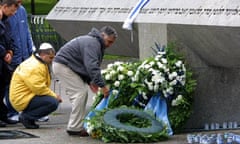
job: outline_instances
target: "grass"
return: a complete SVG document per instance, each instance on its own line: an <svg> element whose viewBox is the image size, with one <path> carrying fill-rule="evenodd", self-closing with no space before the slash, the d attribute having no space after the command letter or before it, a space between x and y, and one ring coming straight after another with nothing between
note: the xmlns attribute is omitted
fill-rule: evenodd
<svg viewBox="0 0 240 144"><path fill-rule="evenodd" d="M113 55L105 54L104 57L104 59L110 60L121 59L122 60L132 58L130 57L125 56Z"/></svg>
<svg viewBox="0 0 240 144"><path fill-rule="evenodd" d="M50 11L55 5L58 1L56 0L35 0L35 14L38 15L45 15L49 13ZM23 5L26 9L29 15L30 13L31 15L31 0L24 0L23 3Z"/></svg>

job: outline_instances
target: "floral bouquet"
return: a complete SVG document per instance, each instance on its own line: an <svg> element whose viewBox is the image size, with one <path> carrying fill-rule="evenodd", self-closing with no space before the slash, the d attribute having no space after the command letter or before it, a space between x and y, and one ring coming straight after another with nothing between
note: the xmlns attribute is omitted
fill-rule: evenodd
<svg viewBox="0 0 240 144"><path fill-rule="evenodd" d="M162 47L161 48L159 44L155 44L156 47L152 49L156 52L154 57L150 57L142 61L130 63L128 62L116 62L108 65L106 69L102 70L102 74L106 82L109 86L111 90L111 95L108 101L108 110L124 106L129 107L133 107L137 109L144 109L152 97L158 95L167 102L168 114L169 119L174 132L178 132L189 117L191 113L191 108L193 100L192 98L192 94L196 85L196 81L192 79L192 74L188 68L187 70L182 57L176 54L173 50L174 45L170 44L167 48ZM88 128L91 127L92 128L88 129L91 134L98 138L107 138L110 133L104 133L105 130L101 129L97 125L101 124L101 127L104 127L104 122L102 117L107 110L106 108L98 113L92 118L88 120ZM159 140L166 136L162 133L159 135L150 135L150 139L142 138L142 140L145 139L146 141L139 141L141 142L156 141L156 137L158 136ZM103 97L100 92L96 96L93 106L93 110L99 103ZM113 128L107 127L107 129L115 129ZM112 141L108 139L104 142ZM137 121L133 122L137 124ZM166 132L165 128L163 132ZM123 142L129 142L128 140Z"/></svg>

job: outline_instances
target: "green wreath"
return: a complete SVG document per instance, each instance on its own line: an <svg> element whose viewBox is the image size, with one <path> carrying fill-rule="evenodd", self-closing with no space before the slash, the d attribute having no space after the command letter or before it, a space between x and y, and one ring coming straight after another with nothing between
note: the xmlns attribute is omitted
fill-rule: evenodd
<svg viewBox="0 0 240 144"><path fill-rule="evenodd" d="M163 125L153 117L147 113L146 112L134 109L129 109L115 108L117 109L113 109L106 112L104 116L104 122L107 124L120 129L125 129L123 130L129 131L141 133L154 133L161 132L163 129ZM127 125L124 123L122 123L118 117L124 114L133 114L133 115L143 119L148 119L146 120L150 121L151 125L150 127L145 127L141 128L131 125Z"/></svg>
<svg viewBox="0 0 240 144"><path fill-rule="evenodd" d="M89 120L95 123L91 123L95 126L94 128L91 132L91 136L95 138L99 138L103 140L105 142L120 142L124 143L147 142L153 142L162 141L168 139L168 135L167 132L166 127L164 124L157 120L150 114L141 110L138 110L125 107L121 107L119 108L111 109L107 109L103 111L100 111L96 112L96 116L95 116Z"/></svg>

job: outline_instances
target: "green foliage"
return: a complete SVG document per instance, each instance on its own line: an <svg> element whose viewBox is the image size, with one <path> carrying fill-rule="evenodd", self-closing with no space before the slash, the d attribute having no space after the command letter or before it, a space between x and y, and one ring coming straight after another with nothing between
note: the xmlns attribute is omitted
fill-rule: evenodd
<svg viewBox="0 0 240 144"><path fill-rule="evenodd" d="M105 113L111 109L106 109L102 111L96 111L96 116L94 116L91 120L87 121L88 129L88 130L91 129L91 135L93 138L97 138L107 143L110 142L132 143L139 142L154 142L166 140L168 139L168 136L165 127L162 131L154 133L143 133L135 131L128 131L124 129L114 127L109 125L105 123L103 118ZM134 126L140 128L144 128L150 126L150 121L147 119L140 118L134 115L130 114L122 114L117 117L121 122L125 124L130 126ZM113 121L110 119L108 119L109 122ZM125 108L124 106L121 108Z"/></svg>
<svg viewBox="0 0 240 144"><path fill-rule="evenodd" d="M133 114L128 114L128 113L126 114L118 115L117 118L120 122L126 125L132 126L133 125L136 127L140 128L149 127L151 123L147 119L138 117L137 116Z"/></svg>

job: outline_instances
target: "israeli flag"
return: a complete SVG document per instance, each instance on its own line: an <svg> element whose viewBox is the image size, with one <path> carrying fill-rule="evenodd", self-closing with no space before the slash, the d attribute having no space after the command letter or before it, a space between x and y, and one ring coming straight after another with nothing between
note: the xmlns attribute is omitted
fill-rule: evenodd
<svg viewBox="0 0 240 144"><path fill-rule="evenodd" d="M132 10L128 16L126 20L125 20L123 25L122 28L128 30L132 30L132 24L134 20L137 16L140 11L150 0L140 0L138 3Z"/></svg>

